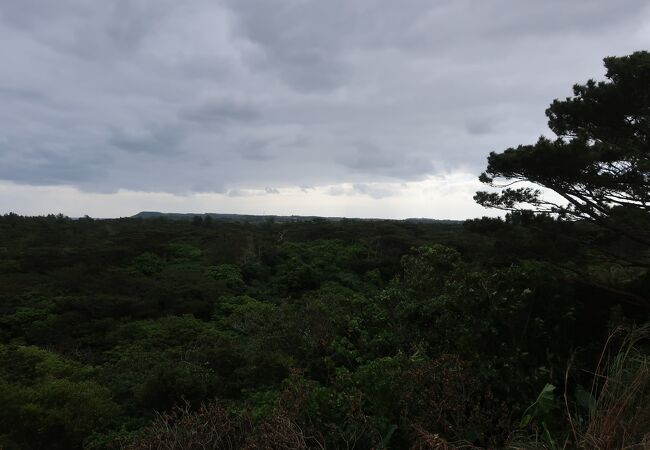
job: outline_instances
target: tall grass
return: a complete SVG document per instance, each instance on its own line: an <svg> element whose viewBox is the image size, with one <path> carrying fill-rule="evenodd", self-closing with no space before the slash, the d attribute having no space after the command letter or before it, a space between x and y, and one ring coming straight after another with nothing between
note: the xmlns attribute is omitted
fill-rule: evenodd
<svg viewBox="0 0 650 450"><path fill-rule="evenodd" d="M613 339L609 339L603 353L592 384L591 393L595 400L589 411L588 421L584 430L574 430L580 448L597 450L634 449L650 450L650 356L647 351L650 334L650 327L647 326L627 333L619 350L610 358L606 357Z"/></svg>
<svg viewBox="0 0 650 450"><path fill-rule="evenodd" d="M509 448L513 450L549 450L572 449L597 450L650 450L650 325L626 331L621 328L616 329L609 337L603 349L593 377L593 381L589 392L576 390L575 400L569 401L566 390L563 399L564 411L557 409L551 410L547 408L545 417L539 417L537 427L544 431L533 435L523 435L521 430L514 433ZM548 433L547 423L554 423L556 434ZM565 384L568 385L568 370ZM536 406L537 401L531 407Z"/></svg>

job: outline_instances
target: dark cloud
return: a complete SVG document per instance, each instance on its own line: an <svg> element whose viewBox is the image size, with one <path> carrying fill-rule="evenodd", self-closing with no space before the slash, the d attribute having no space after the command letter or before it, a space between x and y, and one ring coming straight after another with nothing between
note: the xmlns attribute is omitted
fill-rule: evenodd
<svg viewBox="0 0 650 450"><path fill-rule="evenodd" d="M39 103L46 101L48 98L38 91L18 88L0 88L0 99L10 102L11 101L25 102L34 103L38 102Z"/></svg>
<svg viewBox="0 0 650 450"><path fill-rule="evenodd" d="M38 185L50 185L71 184L83 185L96 182L105 178L108 160L100 155L84 154L80 151L74 152L64 152L55 147L47 148L26 149L25 147L18 147L10 141L1 141L0 146L0 179L10 180L19 183Z"/></svg>
<svg viewBox="0 0 650 450"><path fill-rule="evenodd" d="M261 115L256 108L245 100L227 96L220 98L203 100L199 105L181 111L181 117L188 120L216 126L235 121L250 121L258 119Z"/></svg>
<svg viewBox="0 0 650 450"><path fill-rule="evenodd" d="M238 154L245 160L256 161L268 161L272 159L272 157L269 151L270 142L260 139L251 139L243 138L240 142Z"/></svg>
<svg viewBox="0 0 650 450"><path fill-rule="evenodd" d="M434 172L434 164L424 155L413 154L406 149L401 152L398 150L389 150L369 141L362 141L354 146L345 157L341 159L342 164L355 172L367 175L374 178L380 176L405 180L409 180L418 179Z"/></svg>
<svg viewBox="0 0 650 450"><path fill-rule="evenodd" d="M265 70L278 75L281 79L295 89L301 91L326 91L336 88L345 82L348 68L344 60L339 31L334 25L337 21L337 5L318 2L296 2L286 1L273 4L263 1L233 0L228 3L235 14L237 29L260 48L260 54L250 62L252 69ZM340 18L345 21L346 11Z"/></svg>
<svg viewBox="0 0 650 450"><path fill-rule="evenodd" d="M177 193L226 192L232 196L279 192L288 187L344 185L332 188L330 194L361 194L377 198L393 195L393 184L456 171L481 172L487 152L530 141L547 132L544 110L553 98L569 95L572 83L602 75L602 57L650 47L650 11L644 0L517 1L421 0L398 2L391 0L236 0L214 1L131 0L79 1L3 0L0 4L0 54L4 59L0 78L0 179L31 185L64 184L101 192L123 189Z"/></svg>
<svg viewBox="0 0 650 450"><path fill-rule="evenodd" d="M145 153L163 156L167 154L176 152L183 137L184 131L168 127L164 128L153 127L155 128L146 127L138 129L128 128L113 130L109 138L109 143L118 148L128 152Z"/></svg>

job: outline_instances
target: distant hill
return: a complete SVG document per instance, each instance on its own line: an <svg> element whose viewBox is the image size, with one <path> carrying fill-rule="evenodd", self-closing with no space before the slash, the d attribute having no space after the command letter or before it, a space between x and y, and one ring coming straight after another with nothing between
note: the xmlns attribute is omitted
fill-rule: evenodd
<svg viewBox="0 0 650 450"><path fill-rule="evenodd" d="M325 221L336 222L348 219L343 217L298 216L298 215L285 216L275 215L258 215L236 214L208 213L167 213L152 211L143 211L132 216L132 218L149 219L165 218L171 220L191 221L197 217L204 218L208 217L214 220L221 221L247 223L264 223L268 222L285 223L300 222ZM456 220L443 220L424 218L409 218L398 221L414 223L461 223L464 221ZM381 221L391 219L368 219L354 218L350 220Z"/></svg>

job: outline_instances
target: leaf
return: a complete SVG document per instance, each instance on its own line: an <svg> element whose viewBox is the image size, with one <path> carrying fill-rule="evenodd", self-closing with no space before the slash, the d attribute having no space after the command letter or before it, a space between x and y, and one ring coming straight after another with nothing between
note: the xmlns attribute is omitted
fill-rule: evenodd
<svg viewBox="0 0 650 450"><path fill-rule="evenodd" d="M554 392L556 388L553 384L547 383L542 390L533 404L530 405L526 410L520 422L520 427L526 427L531 422L533 418L539 418L543 420L552 412L555 407L555 399Z"/></svg>
<svg viewBox="0 0 650 450"><path fill-rule="evenodd" d="M397 425L393 424L392 424L389 429L385 436L384 435L381 441L381 449L387 449L388 447L389 442L392 436L397 429Z"/></svg>
<svg viewBox="0 0 650 450"><path fill-rule="evenodd" d="M537 405L537 409L542 413L547 413L554 409L555 405L555 399L554 392L556 388L553 384L547 383L542 390L539 395L535 403Z"/></svg>
<svg viewBox="0 0 650 450"><path fill-rule="evenodd" d="M586 391L582 385L578 385L575 392L575 396L577 404L585 409L590 412L595 408L596 402L595 398L590 392Z"/></svg>

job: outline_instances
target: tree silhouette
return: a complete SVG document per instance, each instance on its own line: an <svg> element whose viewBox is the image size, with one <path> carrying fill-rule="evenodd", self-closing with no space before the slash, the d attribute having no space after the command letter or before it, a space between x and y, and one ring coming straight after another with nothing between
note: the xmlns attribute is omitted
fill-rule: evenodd
<svg viewBox="0 0 650 450"><path fill-rule="evenodd" d="M555 214L564 220L589 221L645 247L650 245L650 53L643 51L622 57L608 57L604 59L607 80L598 82L590 79L585 85L577 84L573 87L574 95L563 100L556 99L546 111L549 127L558 137L554 140L542 137L534 145L522 145L489 155L487 170L478 178L489 186L503 188L498 192L477 192L474 198L480 205L511 211L532 210L537 212ZM551 201L539 188L527 186L511 187L523 181L556 192L564 201Z"/></svg>

